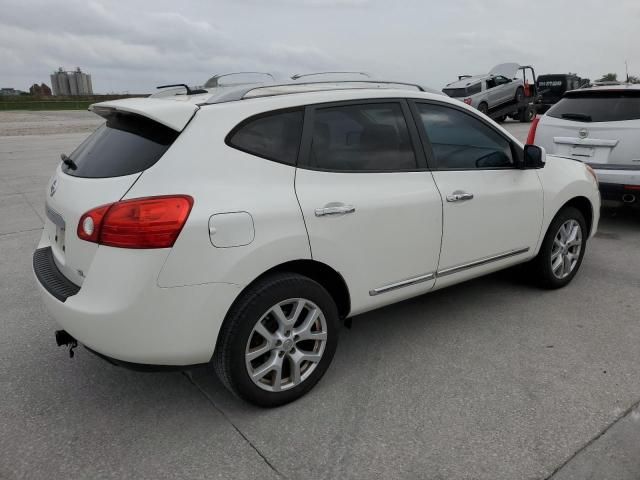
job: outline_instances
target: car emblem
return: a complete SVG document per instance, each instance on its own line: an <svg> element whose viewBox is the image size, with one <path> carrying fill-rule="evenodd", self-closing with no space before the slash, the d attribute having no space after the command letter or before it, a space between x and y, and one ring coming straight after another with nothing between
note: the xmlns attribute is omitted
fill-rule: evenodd
<svg viewBox="0 0 640 480"><path fill-rule="evenodd" d="M580 129L578 133L580 138L583 139L588 137L589 133L587 129Z"/></svg>
<svg viewBox="0 0 640 480"><path fill-rule="evenodd" d="M56 192L57 188L57 179L54 179L50 187L50 197L53 197Z"/></svg>

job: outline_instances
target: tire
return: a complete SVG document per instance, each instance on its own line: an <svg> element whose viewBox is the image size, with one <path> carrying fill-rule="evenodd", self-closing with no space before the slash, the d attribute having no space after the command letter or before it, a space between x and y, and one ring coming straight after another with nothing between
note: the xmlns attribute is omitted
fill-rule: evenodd
<svg viewBox="0 0 640 480"><path fill-rule="evenodd" d="M488 104L485 102L481 102L478 106L478 108L477 109L482 113L486 115L487 115L488 111Z"/></svg>
<svg viewBox="0 0 640 480"><path fill-rule="evenodd" d="M229 311L219 334L216 350L212 359L214 370L224 385L239 398L262 407L274 407L294 401L308 392L320 379L329 367L338 343L339 316L336 304L328 292L318 283L306 277L291 273L280 273L265 277L249 287L234 304ZM256 374L256 380L252 379L251 373ZM312 317L314 310L320 313ZM309 328L303 329L308 322ZM310 340L304 336L313 336Z"/></svg>
<svg viewBox="0 0 640 480"><path fill-rule="evenodd" d="M498 117L494 120L498 123L504 123L506 121L507 117L508 116L505 115Z"/></svg>
<svg viewBox="0 0 640 480"><path fill-rule="evenodd" d="M518 87L516 91L515 98L516 102L520 103L521 102L524 100L524 90L522 87Z"/></svg>
<svg viewBox="0 0 640 480"><path fill-rule="evenodd" d="M543 288L550 289L562 288L571 282L580 268L586 248L588 233L584 216L579 210L573 207L565 207L559 212L551 223L546 233L538 255L532 261L529 266L528 271L536 283ZM574 246L565 251L556 241L556 237L562 237L561 226L567 232L566 225L572 226L569 232L569 239L573 233L573 228L577 226L580 237L579 252ZM554 270L552 263L558 252L562 262L559 270ZM564 251L571 255L565 258L571 258L569 267L566 267ZM558 242L563 243L563 239L559 238ZM568 243L565 239L564 244Z"/></svg>
<svg viewBox="0 0 640 480"><path fill-rule="evenodd" d="M535 111L533 108L529 107L525 109L524 109L520 112L518 116L521 123L530 123L533 119L535 116Z"/></svg>

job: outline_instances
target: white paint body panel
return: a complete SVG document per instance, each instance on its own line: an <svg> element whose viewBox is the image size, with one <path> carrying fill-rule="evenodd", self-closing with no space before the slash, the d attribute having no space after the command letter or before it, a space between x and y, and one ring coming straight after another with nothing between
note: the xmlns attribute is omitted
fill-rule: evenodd
<svg viewBox="0 0 640 480"><path fill-rule="evenodd" d="M441 199L430 172L376 173L336 173L297 169L296 190L309 234L313 259L331 266L341 274L350 288L352 314L356 314L428 291L433 285L433 280L424 282L377 296L370 296L369 291L392 283L435 272L437 268L441 237L442 211ZM315 210L333 202L355 207L354 213L334 216L315 216Z"/></svg>
<svg viewBox="0 0 640 480"><path fill-rule="evenodd" d="M101 204L126 199L156 195L187 194L195 198L191 214L172 249L134 250L106 247L79 241L72 251L86 250L75 267L84 269L83 282L63 267L63 273L81 286L80 292L61 303L40 287L45 304L56 321L74 337L96 351L119 360L146 364L183 365L206 362L211 358L225 314L244 288L267 271L291 261L319 261L343 275L351 298L350 316L423 293L435 287L431 280L372 296L370 290L507 249L528 246L535 255L545 230L561 206L576 196L588 197L594 211L593 233L597 227L599 198L595 184L582 163L549 156L546 168L537 171L429 172L358 174L321 172L301 169L259 158L227 146L223 141L232 128L248 117L266 111L325 102L388 97L428 99L459 106L459 102L440 95L403 90L365 89L299 93L197 107L197 99L138 99L126 103L126 108L184 130L166 154L138 178L65 180L53 205L64 215L68 232L75 234L80 214ZM253 241L244 245L246 221L230 233L232 247L216 248L209 234L210 218L232 212L247 212L253 222ZM355 205L355 213L336 217L316 217L314 211L332 201ZM468 189L477 197L468 205L443 205L442 196L456 189ZM446 281L460 281L507 265L498 262ZM39 247L51 245L49 232L44 231ZM109 102L123 109L123 103Z"/></svg>
<svg viewBox="0 0 640 480"><path fill-rule="evenodd" d="M543 192L537 170L505 170L438 171L433 173L444 200L443 213L444 217L442 247L440 258L439 271L511 251L526 248L530 251L509 258L440 278L436 282L439 288L532 258L541 231L543 212ZM459 190L472 194L474 199L455 202L447 202L445 197Z"/></svg>

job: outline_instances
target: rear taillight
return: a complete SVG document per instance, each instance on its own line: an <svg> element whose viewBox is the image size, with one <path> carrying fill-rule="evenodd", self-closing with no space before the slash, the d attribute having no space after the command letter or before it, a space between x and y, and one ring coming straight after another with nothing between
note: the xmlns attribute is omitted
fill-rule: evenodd
<svg viewBox="0 0 640 480"><path fill-rule="evenodd" d="M472 99L470 98L465 98L463 101L465 104L470 105L472 104Z"/></svg>
<svg viewBox="0 0 640 480"><path fill-rule="evenodd" d="M623 189L625 190L640 191L640 185L624 185Z"/></svg>
<svg viewBox="0 0 640 480"><path fill-rule="evenodd" d="M540 120L540 116L536 116L533 120L527 137L526 144L530 144L533 145L535 141L536 131Z"/></svg>
<svg viewBox="0 0 640 480"><path fill-rule="evenodd" d="M184 195L172 195L141 198L121 201L98 207L82 215L78 224L77 233L80 239L104 245L123 248L165 248L173 246L188 217L193 204L192 197Z"/></svg>

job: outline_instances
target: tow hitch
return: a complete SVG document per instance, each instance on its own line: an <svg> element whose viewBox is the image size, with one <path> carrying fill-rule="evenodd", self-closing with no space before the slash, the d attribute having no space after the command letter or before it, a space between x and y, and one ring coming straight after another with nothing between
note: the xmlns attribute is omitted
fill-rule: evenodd
<svg viewBox="0 0 640 480"><path fill-rule="evenodd" d="M69 354L70 358L74 358L74 350L78 345L77 340L64 330L55 330L55 336L56 342L58 346L69 346Z"/></svg>

